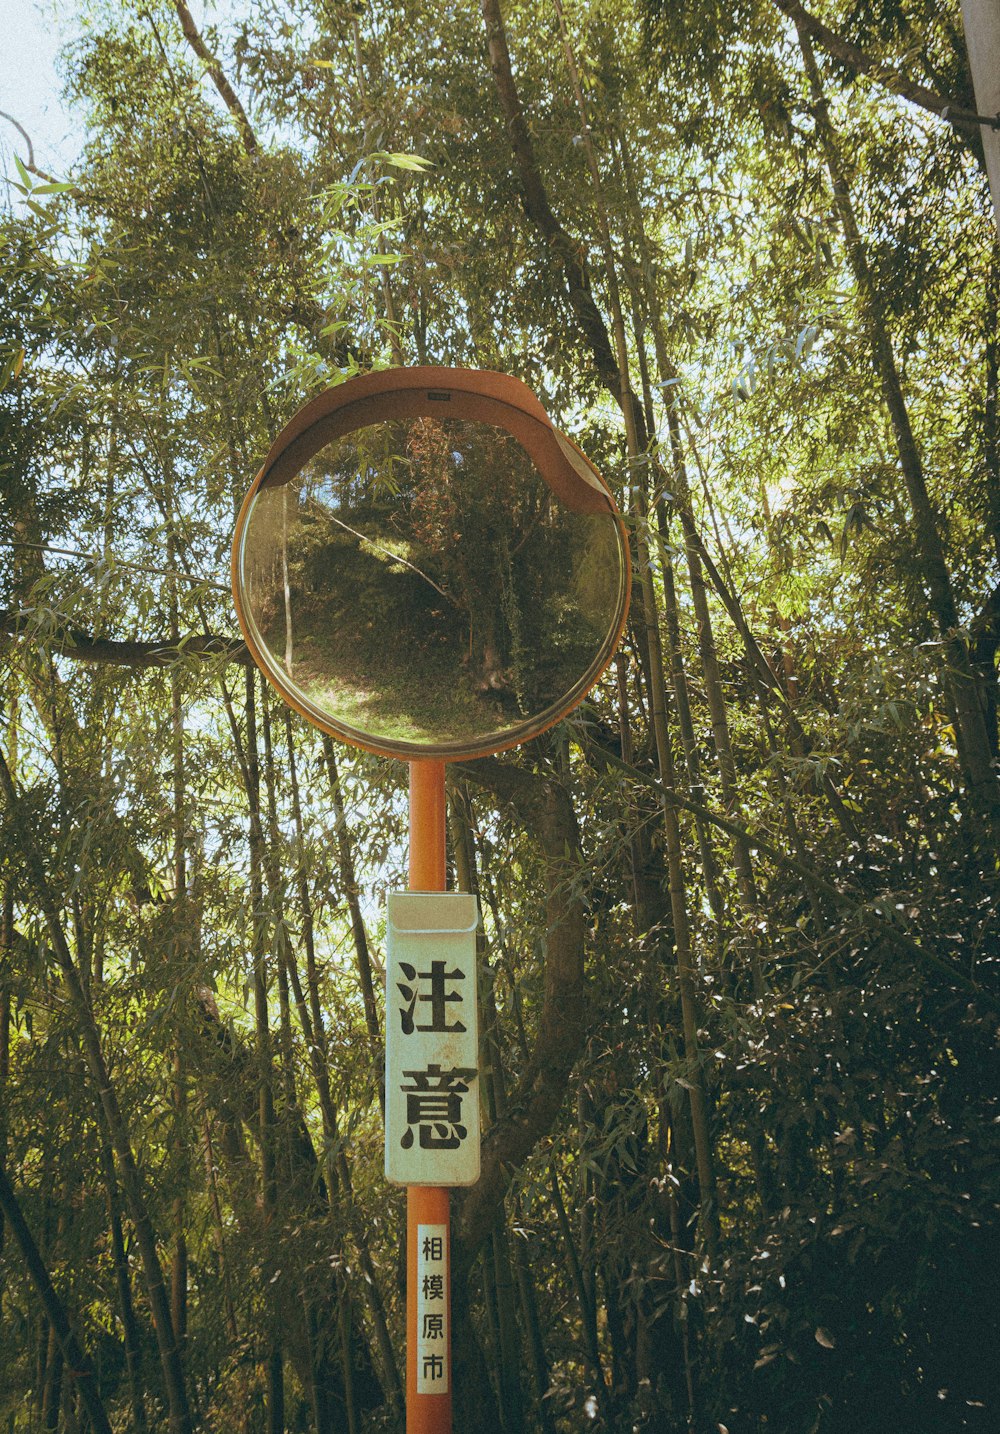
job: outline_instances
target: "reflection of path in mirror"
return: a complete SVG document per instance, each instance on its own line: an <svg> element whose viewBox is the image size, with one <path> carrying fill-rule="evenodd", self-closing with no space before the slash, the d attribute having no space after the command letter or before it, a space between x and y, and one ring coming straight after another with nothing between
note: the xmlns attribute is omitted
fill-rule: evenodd
<svg viewBox="0 0 1000 1434"><path fill-rule="evenodd" d="M488 733L504 734L561 701L589 671L605 643L617 596L617 529L613 518L573 514L556 502L522 448L504 431L482 424L422 419L359 430L324 448L290 484L260 493L246 548L248 590L254 619L268 649L310 703L348 727L387 741L472 744Z"/></svg>
<svg viewBox="0 0 1000 1434"><path fill-rule="evenodd" d="M517 707L509 711L489 694L475 692L463 680L462 652L465 640L463 616L384 544L361 540L343 530L313 548L312 560L300 586L292 560L292 584L295 601L295 644L290 676L313 705L337 715L338 721L387 739L438 742L461 739L482 731L505 730L524 719ZM261 632L271 652L281 652L286 635L282 615L275 611L273 621ZM310 601L308 594L323 596Z"/></svg>

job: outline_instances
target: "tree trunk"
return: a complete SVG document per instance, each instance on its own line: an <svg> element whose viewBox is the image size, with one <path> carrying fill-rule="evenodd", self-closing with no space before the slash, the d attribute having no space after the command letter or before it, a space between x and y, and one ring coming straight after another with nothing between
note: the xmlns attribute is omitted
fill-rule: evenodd
<svg viewBox="0 0 1000 1434"><path fill-rule="evenodd" d="M314 1059L313 1072L319 1072L328 1104L322 1107L327 1138L336 1139L336 1125L328 1126L333 1107L330 1097L324 1038L319 1037L306 1009L293 949L288 935L282 898L278 855L281 841L277 813L277 784L269 707L265 704L262 715L264 743L268 850L267 868L271 911L276 935L274 953L276 957L279 1000L279 1046L283 1099L287 1118L294 1113L298 1122L305 1125L299 1110L295 1079L290 1004L290 985L294 991L300 1022L311 1055ZM345 1410L349 1434L355 1434L359 1417L356 1401L350 1338L351 1312L350 1292L344 1271L338 1270L334 1280ZM308 946L314 953L314 933L307 881L305 885L308 920L303 926ZM336 1180L331 1181L327 1171L327 1194L331 1208L335 1210L337 1198ZM289 1180L291 1176L291 1153L289 1147L286 1151ZM324 1378L323 1365L313 1371ZM311 1352L315 1343L307 1339ZM287 750L292 761L292 749L290 744ZM285 708L286 723L291 713ZM315 980L315 963L313 958L312 971Z"/></svg>
<svg viewBox="0 0 1000 1434"><path fill-rule="evenodd" d="M294 822L299 849L297 871L304 944L307 962L308 1007L294 962L290 964L289 971L297 1012L310 1057L327 1140L335 1144L338 1139L338 1118L330 1087L326 1051L326 1036L318 983L312 909L305 866L304 832L290 714L285 714ZM345 1198L347 1218L358 1253L390 1402L396 1411L403 1409L403 1388L389 1330L386 1309L364 1229L356 1214L349 1164L341 1149L335 1160L335 1177ZM367 939L361 913L346 822L339 800L339 785L332 747L326 754L331 785L335 787L335 808L344 827L338 837L342 859L342 872L349 878L353 902L352 919L359 970L367 970L373 1017L375 1010ZM380 1069L380 1093L384 1096L384 1074Z"/></svg>
<svg viewBox="0 0 1000 1434"><path fill-rule="evenodd" d="M4 881L0 898L0 1164L6 1160L8 1139L7 1092L10 1070L10 980L14 950L14 889L12 877ZM0 1256L3 1252L5 1237L4 1213L0 1207ZM4 1277L0 1273L0 1323L2 1323Z"/></svg>
<svg viewBox="0 0 1000 1434"><path fill-rule="evenodd" d="M147 1421L143 1384L141 1331L135 1314L131 1291L131 1283L124 1240L118 1191L112 1149L102 1140L101 1147L101 1163L112 1243L112 1251L122 1324L134 1430L140 1431L145 1429Z"/></svg>
<svg viewBox="0 0 1000 1434"><path fill-rule="evenodd" d="M944 679L956 716L956 738L973 810L993 828L1000 818L1000 797L986 725L966 642L963 638L939 525L940 519L932 504L925 480L920 454L911 425L882 303L873 281L866 250L858 227L850 191L810 39L797 24L800 47L813 98L813 108L850 263L857 287L862 321L872 353L895 437L899 462L912 513L915 551L921 564L930 608L939 631L946 660Z"/></svg>
<svg viewBox="0 0 1000 1434"><path fill-rule="evenodd" d="M50 1331L46 1378L46 1394L43 1406L43 1426L55 1429L59 1405L58 1385L65 1364L84 1401L95 1434L112 1434L110 1421L98 1391L96 1377L92 1364L73 1331L63 1305L52 1284L46 1267L22 1212L4 1165L0 1161L0 1203L6 1223L19 1247L30 1277L46 1313Z"/></svg>
<svg viewBox="0 0 1000 1434"><path fill-rule="evenodd" d="M251 950L253 970L258 1096L258 1131L262 1200L265 1224L269 1225L274 1219L277 1198L272 1048L268 1009L266 960L268 921L264 892L265 843L261 816L260 791L260 759L258 746L254 671L248 669L246 676L246 721L247 792L250 820L249 834L251 909ZM267 1434L284 1434L284 1383L281 1341L276 1329L268 1334L269 1346L265 1359L267 1386ZM267 689L261 677L262 701L267 702Z"/></svg>
<svg viewBox="0 0 1000 1434"><path fill-rule="evenodd" d="M0 753L0 779L10 815L16 825L29 874L80 1031L85 1061L99 1096L107 1127L118 1160L122 1183L139 1246L164 1377L172 1434L190 1434L191 1424L181 1362L153 1228L146 1204L143 1183L131 1146L130 1137L103 1054L100 1031L73 960L39 854L31 839L32 824L21 811L19 799L5 758Z"/></svg>
<svg viewBox="0 0 1000 1434"><path fill-rule="evenodd" d="M62 1397L62 1380L64 1364L63 1350L54 1324L50 1323L42 1399L41 1423L44 1431L57 1431Z"/></svg>
<svg viewBox="0 0 1000 1434"><path fill-rule="evenodd" d="M598 164L590 135L590 127L582 88L563 19L561 0L554 0L582 126L582 135L592 179L603 248L619 379L619 397L625 425L627 448L632 473L631 498L649 664L652 722L661 782L668 791L675 788L674 762L667 725L663 657L647 536L648 524L645 489L646 455L641 435L639 406L631 390L625 329L615 260ZM710 1255L714 1255L718 1236L718 1217L714 1162L698 1037L699 1007L695 986L680 827L676 808L664 803L663 814L674 939L692 1117L701 1200L702 1235Z"/></svg>
<svg viewBox="0 0 1000 1434"><path fill-rule="evenodd" d="M547 1394L551 1386L551 1377L538 1310L535 1288L528 1256L526 1241L515 1231L513 1246L514 1269L517 1282L529 1359L535 1391L537 1415L542 1434L556 1434L556 1429ZM519 1198L515 1193L514 1202L515 1223L518 1228L523 1221Z"/></svg>
<svg viewBox="0 0 1000 1434"><path fill-rule="evenodd" d="M328 773L334 816L342 895L348 906L372 1059L376 1070L384 1071L384 1051L375 996L370 953L359 898L359 885L356 877L349 829L346 821L334 748L332 740L328 736L323 738L323 747ZM384 1073L380 1085L380 1099L384 1112Z"/></svg>
<svg viewBox="0 0 1000 1434"><path fill-rule="evenodd" d="M189 945L187 876L184 729L180 671L175 663L170 670L170 690L173 802L173 904L174 938L171 953L178 984L183 970L190 966L192 955ZM171 1310L174 1329L179 1348L183 1353L187 1324L188 1258L186 1236L186 1192L189 1181L189 1133L187 1127L187 1092L183 1053L178 1043L173 1054L172 1102L174 1113L174 1150L177 1190L173 1203L173 1256L171 1270ZM171 641L177 644L180 634L176 579L172 580L170 597ZM168 542L169 564L174 567L176 558L172 539Z"/></svg>
<svg viewBox="0 0 1000 1434"><path fill-rule="evenodd" d="M550 1186L558 1224L564 1240L571 1281L578 1301L586 1355L602 1407L607 1397L607 1385L601 1361L597 1333L596 1310L588 1289L588 1284L565 1206L557 1172L553 1165L550 1169Z"/></svg>
<svg viewBox="0 0 1000 1434"><path fill-rule="evenodd" d="M516 1318L509 1286L512 1262L506 1223L506 1210L502 1208L492 1237L494 1274L499 1333L501 1402L507 1428L521 1430L524 1418L519 1374L520 1360ZM483 1085L490 1125L507 1113L507 1085L493 975L488 960L485 935L481 922L477 930L477 958L481 975ZM545 1434L556 1434L546 1398L550 1381L531 1277L520 1241L515 1237L513 1268L527 1338L528 1354L536 1395L539 1419ZM452 836L458 890L480 895L479 865L471 819L471 804L466 783L460 783L452 788L450 805Z"/></svg>
<svg viewBox="0 0 1000 1434"><path fill-rule="evenodd" d="M225 1241L224 1224L219 1193L210 1115L206 1112L204 1118L204 1157L213 1221L213 1232L219 1263L219 1271L222 1283L228 1331L231 1342L236 1343L239 1333L233 1301Z"/></svg>
<svg viewBox="0 0 1000 1434"><path fill-rule="evenodd" d="M593 298L583 252L561 225L552 210L538 167L533 145L513 76L507 38L499 0L481 0L491 67L512 148L512 153L521 188L521 200L527 217L543 237L561 272L568 301L594 360L596 370L602 384L617 396L620 377L605 325Z"/></svg>

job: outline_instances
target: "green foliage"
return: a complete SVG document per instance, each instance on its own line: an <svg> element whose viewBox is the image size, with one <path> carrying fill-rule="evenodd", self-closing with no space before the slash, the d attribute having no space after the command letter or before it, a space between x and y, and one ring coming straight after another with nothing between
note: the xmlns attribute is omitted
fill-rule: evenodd
<svg viewBox="0 0 1000 1434"><path fill-rule="evenodd" d="M88 138L79 167L59 183L16 161L0 229L1 746L17 792L0 810L0 1153L59 1296L92 1360L115 1428L169 1422L137 1221L87 1051L96 1029L168 1282L186 1292L183 1373L200 1428L246 1434L268 1427L277 1350L288 1430L399 1430L387 1344L403 1351L402 1196L383 1184L378 1082L382 897L405 882L403 773L389 762L337 753L338 788L319 736L283 714L231 657L239 635L226 591L234 512L278 429L315 389L397 361L503 368L527 380L623 497L641 489L660 635L681 856L671 867L647 630L637 607L615 667L562 728L455 781L452 860L464 829L484 915L484 1104L501 1137L547 1072L535 1039L549 1013L554 912L576 902L585 928L586 1040L559 1105L519 1167L456 1300L467 1434L608 1430L866 1434L888 1424L932 1434L996 1428L998 820L973 799L953 663L965 653L995 760L1000 522L996 242L974 138L816 50L871 282L859 287L795 36L775 7L588 3L566 9L603 186L594 194L554 10L512 2L504 8L515 79L550 206L608 327L612 306L598 213L607 212L634 388L643 400L648 446L629 463L619 410L565 285L564 248L530 221L476 6L266 3L203 36L251 118L252 146L165 1L140 10L94 4L66 54L67 86ZM40 1302L8 1228L0 1248L0 1418L23 1430L81 1424L70 1382L59 1384ZM882 65L966 102L959 10L906 4L824 9L823 21ZM942 633L871 330L891 347L959 618ZM544 827L557 791L569 794L583 852L554 883ZM446 489L423 494L426 536L455 518ZM716 1190L708 1201L697 1147L700 1090ZM53 921L64 936L86 999L76 1002L58 958ZM366 936L374 963L375 1012L362 996ZM479 619L510 593L465 592ZM677 898L690 926L690 968L683 974ZM685 982L697 1017L685 1037Z"/></svg>

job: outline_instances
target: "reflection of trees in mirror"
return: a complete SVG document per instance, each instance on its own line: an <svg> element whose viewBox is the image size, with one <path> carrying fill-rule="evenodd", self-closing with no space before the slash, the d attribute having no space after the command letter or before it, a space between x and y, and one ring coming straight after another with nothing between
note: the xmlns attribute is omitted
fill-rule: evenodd
<svg viewBox="0 0 1000 1434"><path fill-rule="evenodd" d="M619 578L615 519L570 512L555 498L520 445L506 431L482 423L424 418L373 425L324 448L289 486L260 494L248 530L245 577L251 612L266 645L310 701L343 723L387 740L462 741L509 729L558 702L592 668L614 620Z"/></svg>

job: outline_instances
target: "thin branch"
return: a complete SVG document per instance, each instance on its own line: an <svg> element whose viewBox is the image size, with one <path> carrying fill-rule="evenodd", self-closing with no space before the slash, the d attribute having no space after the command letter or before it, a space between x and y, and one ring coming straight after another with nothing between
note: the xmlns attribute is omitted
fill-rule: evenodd
<svg viewBox="0 0 1000 1434"><path fill-rule="evenodd" d="M33 145L29 134L16 118L7 112L0 109L0 118L6 119L19 133L24 140L27 147L27 160L24 166L28 171L48 183L56 183L54 176L38 168L35 163Z"/></svg>
<svg viewBox="0 0 1000 1434"><path fill-rule="evenodd" d="M333 514L326 515L336 524L350 534L380 553L403 565L411 570L438 592L448 603L457 609L458 605L453 598L424 572L406 559L363 533L351 527Z"/></svg>
<svg viewBox="0 0 1000 1434"><path fill-rule="evenodd" d="M202 61L224 103L237 122L247 154L252 154L259 148L256 136L245 109L229 82L219 62L208 48L184 0L174 0L175 8L179 17L184 35L192 49Z"/></svg>
<svg viewBox="0 0 1000 1434"><path fill-rule="evenodd" d="M228 585L174 570L120 560L112 556L87 553L55 546L23 540L5 540L10 547L29 549L72 557L91 563L108 562L112 567L175 579L229 594L231 590Z"/></svg>
<svg viewBox="0 0 1000 1434"><path fill-rule="evenodd" d="M857 75L866 75L892 92L946 121L955 127L976 132L982 127L1000 129L1000 115L985 116L913 81L896 69L877 60L859 47L827 27L817 18L804 9L798 0L773 0L778 9L829 54Z"/></svg>

